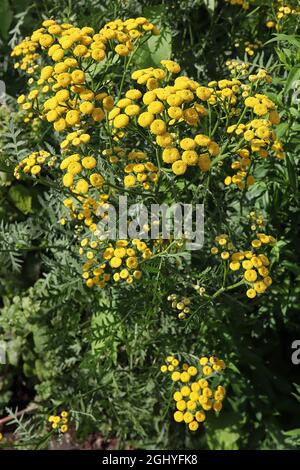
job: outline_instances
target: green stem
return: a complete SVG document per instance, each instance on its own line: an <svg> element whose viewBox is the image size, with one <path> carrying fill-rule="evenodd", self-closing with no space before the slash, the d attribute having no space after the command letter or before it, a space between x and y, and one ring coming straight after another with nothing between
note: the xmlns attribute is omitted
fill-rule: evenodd
<svg viewBox="0 0 300 470"><path fill-rule="evenodd" d="M238 282L227 287L222 286L222 287L215 292L210 298L212 300L216 298L222 294L222 293L235 289L235 288L240 286L244 284L244 279L243 279L239 281Z"/></svg>

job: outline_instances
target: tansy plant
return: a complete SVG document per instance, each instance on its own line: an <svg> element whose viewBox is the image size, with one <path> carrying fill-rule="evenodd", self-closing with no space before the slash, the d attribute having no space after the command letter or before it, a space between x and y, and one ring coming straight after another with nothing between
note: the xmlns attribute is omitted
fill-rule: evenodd
<svg viewBox="0 0 300 470"><path fill-rule="evenodd" d="M132 72L134 56L140 45L150 34L159 34L158 29L144 17L124 21L118 20L108 23L97 32L91 27L79 28L53 20L44 20L42 27L15 47L11 55L17 58L16 66L28 74L30 91L25 95L19 96L18 101L25 113L24 121L29 122L37 116L51 124L60 142L60 156L52 156L43 150L34 152L19 163L15 170L16 177L42 177L50 180L54 177L64 194L69 194L64 203L72 220L76 219L76 235L84 233L79 251L84 258L83 277L87 285L104 287L107 283L125 281L130 284L142 276L141 264L157 252L157 244L136 240L101 241L98 236L99 209L105 210L105 204L112 203L125 191L134 198L137 193L152 201L161 201L161 194L183 178L194 184L204 184L213 170L216 178L223 178L224 187L232 185L244 191L256 181L252 174L258 161L267 158L284 158L283 148L273 127L280 122L275 103L261 91L272 79L263 68L251 76L236 64L230 65L232 77L202 85L196 81L180 74L180 65L171 60L161 60L161 67L140 69Z"/></svg>
<svg viewBox="0 0 300 470"><path fill-rule="evenodd" d="M174 384L173 393L173 399L175 402L176 410L173 415L175 422L179 423L184 422L191 431L195 431L199 428L199 424L206 420L206 415L210 410L214 411L218 414L222 408L222 402L225 396L225 388L220 383L222 371L226 368L224 361L213 356L209 357L204 356L198 359L196 366L185 362L181 364L179 360L171 355L166 358L166 364L161 366L161 372L169 374ZM194 363L196 358L190 358Z"/></svg>
<svg viewBox="0 0 300 470"><path fill-rule="evenodd" d="M155 240L128 239L102 240L97 225L106 218L109 204L116 205L119 196L126 194L131 202L155 203L190 202L208 202L215 208L214 190L221 198L230 196L240 201L241 217L245 195L257 180L256 170L266 163L274 166L285 158L283 146L276 132L280 119L275 103L267 94L273 78L264 67L254 67L251 72L248 64L239 60L227 61L228 75L222 79L201 83L181 72L180 64L170 59L161 60L157 66L138 68L135 60L140 47L152 36L160 35L158 28L144 17L125 19L111 21L98 30L88 26L81 28L52 19L44 21L41 26L12 50L16 68L28 75L28 91L17 98L24 115L24 123L31 125L39 120L44 122L54 142L53 149L35 148L15 165L15 178L47 184L62 195L64 210L61 225L71 227L82 262L82 278L87 287L106 287L116 294L142 281L144 272L148 277L153 260L173 259L177 270L200 294L200 303L210 303L224 292L244 289L248 298L253 299L265 293L272 283L267 250L276 244L276 239L267 233L261 217L251 212L247 221L250 233L255 232L250 243L238 232L241 240L232 240L213 219L208 231L215 234L215 245L210 247L206 270L216 272L221 281L205 287L195 273L190 273L190 263L185 250L186 237L177 240L161 235ZM197 429L209 410L220 412L226 389L218 382L226 364L213 356L202 356L196 365L181 364L171 355L160 370L170 373L175 386L173 398L176 402L175 421L184 421L192 432ZM188 295L172 290L167 297L180 320L190 321L197 312ZM49 417L52 429L67 430L67 416L60 415ZM248 2L229 1L248 10ZM159 274L155 286L159 288Z"/></svg>

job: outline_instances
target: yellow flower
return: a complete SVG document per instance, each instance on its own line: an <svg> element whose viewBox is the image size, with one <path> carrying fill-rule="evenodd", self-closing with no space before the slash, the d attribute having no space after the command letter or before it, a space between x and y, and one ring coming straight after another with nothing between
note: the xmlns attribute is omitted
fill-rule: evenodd
<svg viewBox="0 0 300 470"><path fill-rule="evenodd" d="M256 292L259 293L264 293L266 291L267 287L264 281L257 281L259 282L255 282L253 286Z"/></svg>
<svg viewBox="0 0 300 470"><path fill-rule="evenodd" d="M98 173L93 173L90 177L90 181L91 185L97 188L101 187L102 186L104 182L104 178Z"/></svg>
<svg viewBox="0 0 300 470"><path fill-rule="evenodd" d="M138 280L142 277L142 272L137 270L135 272L134 270L133 277Z"/></svg>
<svg viewBox="0 0 300 470"><path fill-rule="evenodd" d="M48 47L53 44L54 40L54 38L49 34L42 34L39 40L40 45L44 47Z"/></svg>
<svg viewBox="0 0 300 470"><path fill-rule="evenodd" d="M82 160L82 166L87 169L92 169L96 167L97 163L96 159L94 157L90 156L86 157L85 156Z"/></svg>
<svg viewBox="0 0 300 470"><path fill-rule="evenodd" d="M185 412L183 416L184 422L188 424L192 422L193 420L193 414L191 412L187 411L188 412Z"/></svg>
<svg viewBox="0 0 300 470"><path fill-rule="evenodd" d="M201 171L205 172L209 171L211 165L211 161L209 156L206 152L206 154L199 155L198 164L198 165L201 170Z"/></svg>
<svg viewBox="0 0 300 470"><path fill-rule="evenodd" d="M126 261L126 265L129 266L127 267L133 269L137 267L138 266L138 262L136 257L128 257Z"/></svg>
<svg viewBox="0 0 300 470"><path fill-rule="evenodd" d="M263 116L263 115L267 114L268 110L267 106L264 104L259 103L255 105L253 109L254 113L259 116Z"/></svg>
<svg viewBox="0 0 300 470"><path fill-rule="evenodd" d="M215 403L214 401L213 407L214 411L219 412L221 411L222 407L222 403L220 401L216 401Z"/></svg>
<svg viewBox="0 0 300 470"><path fill-rule="evenodd" d="M74 176L75 175L80 173L82 169L82 167L80 163L78 162L71 162L68 166L68 173L69 173Z"/></svg>
<svg viewBox="0 0 300 470"><path fill-rule="evenodd" d="M63 178L63 183L65 187L68 187L72 186L73 182L73 175L69 173L66 173Z"/></svg>
<svg viewBox="0 0 300 470"><path fill-rule="evenodd" d="M72 111L68 111L66 115L66 121L68 124L73 126L74 125L78 124L80 121L80 115L78 111L76 110L70 110Z"/></svg>
<svg viewBox="0 0 300 470"><path fill-rule="evenodd" d="M212 156L216 156L219 155L220 151L220 147L219 146L216 142L212 141L208 144L208 151Z"/></svg>
<svg viewBox="0 0 300 470"><path fill-rule="evenodd" d="M187 403L187 408L189 411L193 411L195 410L197 406L196 401L192 400L189 400Z"/></svg>
<svg viewBox="0 0 300 470"><path fill-rule="evenodd" d="M257 272L253 269L247 269L244 274L244 278L249 282L253 282L256 281L257 277Z"/></svg>
<svg viewBox="0 0 300 470"><path fill-rule="evenodd" d="M173 382L180 380L181 377L180 372L176 372L178 371L174 372L173 372L171 376L172 381L175 381Z"/></svg>
<svg viewBox="0 0 300 470"><path fill-rule="evenodd" d="M110 261L110 263L111 267L116 268L120 267L122 263L122 259L118 257L113 257Z"/></svg>
<svg viewBox="0 0 300 470"><path fill-rule="evenodd" d="M190 379L190 374L187 372L182 372L180 376L180 378L181 382L185 383L189 381Z"/></svg>
<svg viewBox="0 0 300 470"><path fill-rule="evenodd" d="M140 107L138 105L132 104L125 107L125 113L129 116L133 116L138 115L140 111Z"/></svg>
<svg viewBox="0 0 300 470"><path fill-rule="evenodd" d="M126 97L133 100L137 100L141 98L142 96L142 94L140 90L135 89L131 89L127 91L125 95Z"/></svg>
<svg viewBox="0 0 300 470"><path fill-rule="evenodd" d="M123 44L120 44L115 47L115 51L118 55L122 56L126 56L129 55L130 51L130 50L127 46Z"/></svg>
<svg viewBox="0 0 300 470"><path fill-rule="evenodd" d="M80 104L79 108L82 114L91 114L94 108L94 104L88 101L85 101Z"/></svg>
<svg viewBox="0 0 300 470"><path fill-rule="evenodd" d="M31 174L35 176L39 174L41 171L41 166L39 165L35 165L33 166L32 166L31 170Z"/></svg>
<svg viewBox="0 0 300 470"><path fill-rule="evenodd" d="M234 271L239 270L240 268L240 263L237 261L232 261L229 265L230 269Z"/></svg>
<svg viewBox="0 0 300 470"><path fill-rule="evenodd" d="M253 97L247 97L245 100L245 106L253 108L255 105L259 104L259 102L257 98Z"/></svg>
<svg viewBox="0 0 300 470"><path fill-rule="evenodd" d="M254 239L251 243L251 245L255 248L260 248L262 243L261 242L259 239Z"/></svg>
<svg viewBox="0 0 300 470"><path fill-rule="evenodd" d="M57 77L57 81L61 86L66 87L71 83L71 80L72 78L70 74L65 72L66 73L60 73Z"/></svg>
<svg viewBox="0 0 300 470"><path fill-rule="evenodd" d="M244 260L242 263L242 265L245 270L249 270L253 268L253 264L251 260Z"/></svg>
<svg viewBox="0 0 300 470"><path fill-rule="evenodd" d="M66 120L62 118L61 118L56 121L55 121L53 125L55 130L58 132L61 132L65 130L67 125Z"/></svg>
<svg viewBox="0 0 300 470"><path fill-rule="evenodd" d="M196 147L196 143L194 139L189 138L185 138L180 141L180 147L184 150L192 150Z"/></svg>
<svg viewBox="0 0 300 470"><path fill-rule="evenodd" d="M118 114L120 115L116 116L113 122L115 128L122 128L126 127L129 123L129 117L125 114Z"/></svg>
<svg viewBox="0 0 300 470"><path fill-rule="evenodd" d="M189 386L184 386L181 388L181 392L182 396L186 397L190 395L191 391Z"/></svg>
<svg viewBox="0 0 300 470"><path fill-rule="evenodd" d="M206 375L210 375L212 372L212 368L209 366L204 366L203 369L203 374Z"/></svg>
<svg viewBox="0 0 300 470"><path fill-rule="evenodd" d="M170 60L161 60L161 62L160 63L165 66L168 71L175 74L180 72L181 70L181 68L179 64L174 61Z"/></svg>
<svg viewBox="0 0 300 470"><path fill-rule="evenodd" d="M40 75L41 79L46 80L52 76L53 72L53 67L51 66L46 66L42 68Z"/></svg>
<svg viewBox="0 0 300 470"><path fill-rule="evenodd" d="M187 164L181 160L177 161L175 161L172 165L172 170L175 175L182 175L186 172L187 168Z"/></svg>
<svg viewBox="0 0 300 470"><path fill-rule="evenodd" d="M202 87L198 87L196 90L197 97L204 101L206 101L210 98L212 94L212 90L209 88L201 86Z"/></svg>
<svg viewBox="0 0 300 470"><path fill-rule="evenodd" d="M198 155L196 151L192 150L187 150L183 152L182 157L182 161L186 163L187 165L192 166L197 164L198 160Z"/></svg>
<svg viewBox="0 0 300 470"><path fill-rule="evenodd" d="M147 109L150 114L155 114L162 113L164 110L164 104L159 101L153 101L148 105Z"/></svg>
<svg viewBox="0 0 300 470"><path fill-rule="evenodd" d="M199 359L199 363L201 366L205 366L208 362L208 358L206 357L202 357Z"/></svg>
<svg viewBox="0 0 300 470"><path fill-rule="evenodd" d="M192 366L190 366L187 371L188 374L190 374L190 376L194 376L197 375L198 371L196 367Z"/></svg>
<svg viewBox="0 0 300 470"><path fill-rule="evenodd" d="M138 124L142 127L147 127L151 125L151 124L154 120L154 116L151 114L147 112L143 112L145 113L140 114L138 118Z"/></svg>
<svg viewBox="0 0 300 470"><path fill-rule="evenodd" d="M211 140L209 137L203 134L199 134L195 136L194 141L195 141L197 145L201 146L205 146L206 147L210 144Z"/></svg>
<svg viewBox="0 0 300 470"><path fill-rule="evenodd" d="M156 136L156 142L159 146L164 148L172 145L173 139L172 135L167 132Z"/></svg>
<svg viewBox="0 0 300 470"><path fill-rule="evenodd" d="M197 421L193 421L195 420L191 421L188 425L190 430L194 432L199 428L199 423L198 425Z"/></svg>
<svg viewBox="0 0 300 470"><path fill-rule="evenodd" d="M256 292L253 288L249 288L251 289L248 289L246 293L247 297L251 299L255 297L256 296Z"/></svg>
<svg viewBox="0 0 300 470"><path fill-rule="evenodd" d="M85 45L81 44L79 44L73 49L73 53L75 56L82 57L86 55L88 51L87 47Z"/></svg>
<svg viewBox="0 0 300 470"><path fill-rule="evenodd" d="M198 422L202 422L205 421L206 417L205 413L203 412L205 411L197 411L195 415L195 417Z"/></svg>
<svg viewBox="0 0 300 470"><path fill-rule="evenodd" d="M150 130L153 134L157 135L164 134L166 131L166 126L165 122L159 119L157 119L153 121L150 126Z"/></svg>
<svg viewBox="0 0 300 470"><path fill-rule="evenodd" d="M92 58L98 62L102 61L105 57L106 55L104 50L100 48L96 48L98 49L93 49L91 54Z"/></svg>
<svg viewBox="0 0 300 470"><path fill-rule="evenodd" d="M102 103L104 108L109 111L114 107L114 100L112 96L106 96L103 100L103 102Z"/></svg>
<svg viewBox="0 0 300 470"><path fill-rule="evenodd" d="M135 185L136 181L136 177L133 175L126 175L124 179L124 183L125 187L131 187Z"/></svg>
<svg viewBox="0 0 300 470"><path fill-rule="evenodd" d="M71 77L74 84L80 84L84 83L85 79L85 74L82 70L78 69L76 70L75 70L71 73Z"/></svg>
<svg viewBox="0 0 300 470"><path fill-rule="evenodd" d="M92 112L92 118L97 122L101 122L105 117L103 110L100 108L94 108Z"/></svg>
<svg viewBox="0 0 300 470"><path fill-rule="evenodd" d="M79 136L81 142L85 144L89 142L90 140L90 135L88 134L81 134L80 137Z"/></svg>
<svg viewBox="0 0 300 470"><path fill-rule="evenodd" d="M179 160L180 156L178 149L174 147L170 147L165 149L164 150L162 156L163 161L170 164L175 162L175 161Z"/></svg>
<svg viewBox="0 0 300 470"><path fill-rule="evenodd" d="M77 183L75 188L76 192L84 194L88 192L89 186L88 182L86 180L82 179L80 179Z"/></svg>
<svg viewBox="0 0 300 470"><path fill-rule="evenodd" d="M120 272L120 278L124 279L128 278L129 274L128 270L126 269L122 269ZM169 370L169 367L168 368Z"/></svg>
<svg viewBox="0 0 300 470"><path fill-rule="evenodd" d="M177 411L175 412L174 413L174 420L179 423L183 421L183 413L181 411Z"/></svg>
<svg viewBox="0 0 300 470"><path fill-rule="evenodd" d="M58 119L58 113L54 110L52 110L47 113L46 118L48 122L52 122L56 121L57 117Z"/></svg>
<svg viewBox="0 0 300 470"><path fill-rule="evenodd" d="M184 411L186 408L186 402L183 400L178 400L176 404L176 408L180 411Z"/></svg>

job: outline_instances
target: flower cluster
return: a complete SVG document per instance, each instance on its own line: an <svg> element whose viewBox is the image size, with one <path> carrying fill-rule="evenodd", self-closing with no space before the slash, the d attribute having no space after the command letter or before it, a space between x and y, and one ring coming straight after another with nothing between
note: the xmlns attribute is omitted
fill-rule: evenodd
<svg viewBox="0 0 300 470"><path fill-rule="evenodd" d="M226 2L232 5L236 5L241 7L245 10L248 10L250 7L250 2L246 0L226 0Z"/></svg>
<svg viewBox="0 0 300 470"><path fill-rule="evenodd" d="M203 296L204 296L206 292L206 288L202 285L199 285L198 281L197 283L192 285L192 286L198 294L198 295L202 297Z"/></svg>
<svg viewBox="0 0 300 470"><path fill-rule="evenodd" d="M274 10L274 16L272 19L268 19L266 23L267 28L276 28L278 31L282 29L283 24L291 18L300 15L300 11L299 2L296 0L291 0L288 2L285 0L277 0Z"/></svg>
<svg viewBox="0 0 300 470"><path fill-rule="evenodd" d="M227 133L231 136L231 141L236 143L234 149L240 160L234 160L231 164L231 168L237 172L232 176L227 176L224 181L226 186L233 184L237 185L241 190L246 186L254 184L255 180L253 176L249 174L250 167L254 168L256 156L263 158L267 158L270 156L274 156L279 159L283 159L285 156L282 145L277 136L273 126L279 123L280 119L273 102L267 97L261 94L255 94L255 96L247 96L245 99L245 107L251 109L252 113L262 118L255 118L251 120L246 124L242 123L234 124L227 128Z"/></svg>
<svg viewBox="0 0 300 470"><path fill-rule="evenodd" d="M68 198L64 199L63 203L67 210L72 220L76 220L81 223L81 226L77 225L78 232L82 231L86 226L93 235L97 229L97 222L106 216L106 212L105 210L106 206L106 202L108 198L108 194L102 193L97 199L90 197L79 196L79 194L76 198Z"/></svg>
<svg viewBox="0 0 300 470"><path fill-rule="evenodd" d="M199 358L197 366L191 365L184 363L181 365L178 359L171 355L166 358L166 364L161 366L161 372L170 374L170 378L174 382L176 391L173 394L173 398L176 404L176 410L174 413L174 420L179 423L182 422L186 423L190 431L196 431L199 427L199 423L205 422L208 411L213 410L218 414L222 408L222 402L225 396L225 389L222 385L218 385L221 374L225 367L224 361L214 356L208 357L204 356Z"/></svg>
<svg viewBox="0 0 300 470"><path fill-rule="evenodd" d="M85 256L86 260L83 265L83 277L88 287L92 287L96 285L103 288L111 279L115 282L126 281L127 284L131 284L135 279L139 280L142 274L138 267L140 261L151 257L152 253L145 242L137 239L129 240L119 240L113 243L102 242L96 240L89 242L88 237L81 240L80 255Z"/></svg>
<svg viewBox="0 0 300 470"><path fill-rule="evenodd" d="M61 132L78 125L87 128L94 123L101 122L105 116L105 111L109 111L113 106L114 99L105 92L97 93L93 87L93 68L98 63L104 61L109 54L125 56L131 53L142 36L146 34L159 34L158 29L144 17L134 19L118 20L107 23L98 33L91 27L78 28L66 23L61 24L54 20L45 20L40 28L14 48L11 55L18 58L15 67L20 68L30 75L29 83L32 89L27 96L21 95L17 101L28 114L26 121L34 116L33 111L52 124L57 132ZM41 54L46 55L49 65L45 65L40 71L38 63Z"/></svg>
<svg viewBox="0 0 300 470"><path fill-rule="evenodd" d="M120 57L129 54L138 47L140 38L144 35L158 34L157 28L143 17L124 21L118 20L109 23L97 32L91 27L79 28L52 20L45 20L40 28L15 48L12 55L18 59L17 66L29 74L29 93L18 98L19 104L27 114L25 119L38 118L48 121L57 133L62 156L59 164L64 192L70 193L64 204L74 224L76 238L83 238L79 251L84 260L83 277L89 287L96 285L103 287L110 281L124 280L129 284L141 276L140 262L148 259L162 248L161 242L149 244L134 240L123 246L124 240L103 241L97 227L99 222L107 220L106 205L113 204L118 192L125 190L134 195L143 190L153 195L170 186L175 178L185 177L199 185L211 171L226 171L225 186L245 188L255 182L252 174L257 156L265 158L269 156L284 157L283 149L273 127L280 121L275 105L267 96L261 93L261 86L272 81L270 76L263 68L250 76L246 65L233 61L227 64L233 77L202 84L182 74L179 64L171 60L161 60L161 67L149 67L130 72ZM41 150L31 155L18 164L14 173L19 179L22 174L41 175L45 165L52 165L56 159ZM120 87L114 71L120 61L123 72ZM104 61L109 80L96 77ZM227 170L229 161L235 173L229 175ZM61 221L67 223L64 216Z"/></svg>
<svg viewBox="0 0 300 470"><path fill-rule="evenodd" d="M54 166L57 157L51 155L50 153L44 150L41 150L33 153L21 160L14 170L14 175L17 180L21 178L22 173L26 174L30 174L32 176L39 176L47 167L50 168Z"/></svg>
<svg viewBox="0 0 300 470"><path fill-rule="evenodd" d="M63 179L63 185L68 188L73 192L77 194L85 194L89 191L90 185L94 188L101 188L104 182L104 179L100 173L96 171L97 161L95 157L91 156L82 156L78 153L76 153L64 158L60 165L60 169L65 172Z"/></svg>
<svg viewBox="0 0 300 470"><path fill-rule="evenodd" d="M178 312L178 318L182 320L182 319L186 319L187 315L191 314L190 306L191 302L190 298L186 297L179 299L177 294L174 293L169 295L167 299L171 304L171 308L176 311Z"/></svg>
<svg viewBox="0 0 300 470"><path fill-rule="evenodd" d="M226 65L228 69L234 77L243 77L248 76L249 72L248 72L250 65L251 64L235 59L231 59L233 60L228 60L226 61Z"/></svg>
<svg viewBox="0 0 300 470"><path fill-rule="evenodd" d="M245 53L251 57L255 55L255 51L256 51L262 47L262 42L257 40L253 43L249 42L251 41L246 41L244 44Z"/></svg>
<svg viewBox="0 0 300 470"><path fill-rule="evenodd" d="M242 280L246 283L248 288L246 294L248 298L253 298L257 296L257 294L263 294L272 283L272 279L269 272L269 266L270 262L268 257L265 253L264 247L268 245L272 245L276 243L276 239L273 237L264 233L256 233L256 238L252 239L250 249L245 251L237 251L232 243L231 243L227 234L220 234L215 239L217 246L213 246L211 249L211 253L216 256L218 253L223 261L228 261L228 266L231 272L235 272L241 275L241 270L243 270L242 276Z"/></svg>
<svg viewBox="0 0 300 470"><path fill-rule="evenodd" d="M263 228L266 224L266 223L262 214L255 211L251 211L247 216L251 224L250 228L252 231L256 231L257 230L257 226Z"/></svg>
<svg viewBox="0 0 300 470"><path fill-rule="evenodd" d="M125 128L132 125L141 127L149 132L149 140L155 138L156 145L162 148L162 161L172 166L173 173L178 176L183 175L191 167L197 167L204 172L208 171L210 167L210 158L218 155L220 151L218 144L207 135L192 131L192 135L186 136L187 132L199 124L199 119L209 114L202 102L209 100L213 91L206 87L202 87L199 83L184 76L177 77L172 85L167 78L167 73L179 73L180 67L175 61L161 61L162 65L166 68L167 72L161 68L151 68L134 71L131 78L137 81L138 85L147 87L144 93L136 89L130 89L125 93L125 97L120 99L109 114L110 121L115 130L123 129L123 135L126 135ZM167 86L161 86L164 79L168 82ZM178 135L182 129L182 138Z"/></svg>
<svg viewBox="0 0 300 470"><path fill-rule="evenodd" d="M158 180L158 168L151 161L147 161L143 163L130 163L125 166L124 171L127 174L124 178L124 185L126 188L135 186L140 183L145 190L149 190L151 188L151 184L155 184Z"/></svg>
<svg viewBox="0 0 300 470"><path fill-rule="evenodd" d="M69 414L67 411L63 411L58 415L50 415L47 422L51 423L51 428L59 430L62 433L66 433L68 430Z"/></svg>
<svg viewBox="0 0 300 470"><path fill-rule="evenodd" d="M267 83L272 83L272 78L266 69L262 68L258 68L257 72L250 74L249 69L251 64L235 59L226 61L226 65L231 74L235 78L239 78L244 79L246 78L252 83L259 81L263 81ZM248 90L243 87L246 92Z"/></svg>

